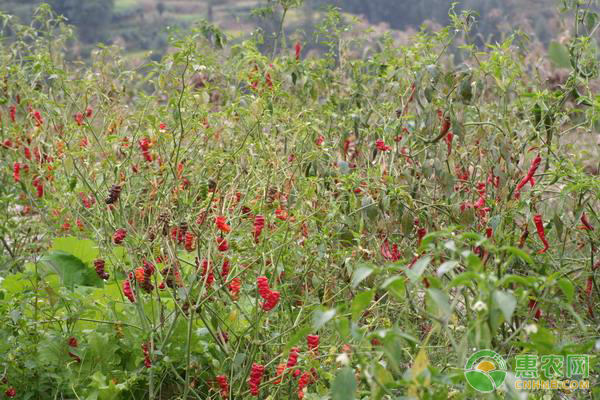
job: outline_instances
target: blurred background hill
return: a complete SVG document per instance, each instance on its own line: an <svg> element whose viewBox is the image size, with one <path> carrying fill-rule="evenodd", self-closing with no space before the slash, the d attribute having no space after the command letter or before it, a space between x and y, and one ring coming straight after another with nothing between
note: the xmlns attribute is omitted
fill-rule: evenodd
<svg viewBox="0 0 600 400"><path fill-rule="evenodd" d="M282 9L275 6L275 2L262 0L47 0L58 13L65 15L76 27L85 53L85 45L91 47L99 42L120 44L131 54L152 50L157 59L163 54L167 46L166 27L187 27L198 21L207 20L222 30L230 39L242 38L258 27L262 28L268 45L268 35L277 29ZM414 32L423 24L434 25L445 25L448 21L448 11L452 2L445 0L305 0L300 8L292 10L286 17L285 29L289 32L304 32L303 42L310 46L310 34L326 6L337 6L345 15L359 17L364 24L375 26L378 32ZM457 5L457 9L472 9L479 14L477 27L474 32L477 44L498 40L517 29L521 29L544 45L562 33L555 0L464 0ZM0 4L0 11L18 16L23 21L30 19L33 11L42 1L30 0L2 0ZM263 12L272 5L274 13ZM262 8L262 16L258 16L256 8Z"/></svg>

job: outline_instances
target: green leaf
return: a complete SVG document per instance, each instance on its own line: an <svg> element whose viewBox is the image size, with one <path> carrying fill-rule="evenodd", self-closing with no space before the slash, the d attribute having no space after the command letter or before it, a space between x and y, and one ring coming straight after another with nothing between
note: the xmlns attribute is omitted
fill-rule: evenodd
<svg viewBox="0 0 600 400"><path fill-rule="evenodd" d="M291 337L286 344L284 348L284 352L288 351L307 336L311 331L311 327L307 326L306 326L296 330L296 331Z"/></svg>
<svg viewBox="0 0 600 400"><path fill-rule="evenodd" d="M449 260L451 261L447 261L442 264L438 268L436 272L438 277L440 277L447 273L451 271L458 265L459 265L459 262L455 260Z"/></svg>
<svg viewBox="0 0 600 400"><path fill-rule="evenodd" d="M93 269L88 267L77 257L63 251L52 251L41 259L42 262L47 265L57 274L58 274L64 286L72 289L76 285L102 287L102 282L98 277Z"/></svg>
<svg viewBox="0 0 600 400"><path fill-rule="evenodd" d="M62 251L70 254L80 259L84 263L88 264L98 257L99 251L97 247L93 241L85 239L78 239L75 237L63 237L54 239L50 250L55 251Z"/></svg>
<svg viewBox="0 0 600 400"><path fill-rule="evenodd" d="M452 312L448 297L445 293L438 289L431 288L426 290L427 292L437 306L440 312L442 317L445 318L449 317Z"/></svg>
<svg viewBox="0 0 600 400"><path fill-rule="evenodd" d="M512 293L503 291L496 290L493 294L493 299L495 304L502 312L506 321L510 321L512 315L516 307L517 303L516 299Z"/></svg>
<svg viewBox="0 0 600 400"><path fill-rule="evenodd" d="M369 305L372 301L374 297L375 291L373 288L372 290L364 291L355 296L352 302L351 306L351 310L353 319L358 318L362 313Z"/></svg>
<svg viewBox="0 0 600 400"><path fill-rule="evenodd" d="M332 384L330 393L331 397L331 400L354 400L357 386L353 368L346 367L339 370Z"/></svg>
<svg viewBox="0 0 600 400"><path fill-rule="evenodd" d="M411 282L416 283L427 267L431 261L431 256L424 256L419 259L412 267L405 270L406 274L411 281Z"/></svg>
<svg viewBox="0 0 600 400"><path fill-rule="evenodd" d="M505 251L515 256L520 258L524 261L531 265L535 264L534 263L532 258L527 253L520 249L512 246L505 246L501 248L500 247L500 251Z"/></svg>
<svg viewBox="0 0 600 400"><path fill-rule="evenodd" d="M354 271L352 278L352 287L355 288L360 284L360 282L367 278L373 271L373 268L371 268L366 266L362 266L360 267Z"/></svg>
<svg viewBox="0 0 600 400"><path fill-rule="evenodd" d="M470 286L477 282L481 280L480 275L473 271L468 271L458 275L450 281L449 287L455 287L463 285Z"/></svg>
<svg viewBox="0 0 600 400"><path fill-rule="evenodd" d="M563 45L557 42L552 41L548 48L548 56L551 61L559 67L564 68L571 68L570 60L570 56L567 48Z"/></svg>
<svg viewBox="0 0 600 400"><path fill-rule="evenodd" d="M399 300L405 298L404 287L405 287L404 282L404 278L398 276L394 276L387 279L381 286L382 289L385 289Z"/></svg>
<svg viewBox="0 0 600 400"><path fill-rule="evenodd" d="M334 317L336 313L336 309L331 309L326 311L316 310L313 314L312 322L314 330L318 330Z"/></svg>
<svg viewBox="0 0 600 400"><path fill-rule="evenodd" d="M570 304L573 300L574 296L574 287L572 283L568 279L564 278L558 281L558 285L567 298L567 299Z"/></svg>

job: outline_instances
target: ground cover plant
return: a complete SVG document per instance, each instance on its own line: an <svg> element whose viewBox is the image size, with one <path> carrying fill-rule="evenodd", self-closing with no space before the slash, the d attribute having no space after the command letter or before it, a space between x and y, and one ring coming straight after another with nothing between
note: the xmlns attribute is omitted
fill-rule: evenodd
<svg viewBox="0 0 600 400"><path fill-rule="evenodd" d="M345 399L598 398L600 297L598 139L600 99L595 91L598 69L595 36L600 22L595 13L579 1L564 2L565 16L574 26L570 40L550 45L548 58L566 73L561 81L550 85L540 76L537 61L528 51L526 36L517 32L502 42L476 48L469 33L477 17L470 12L450 13L452 24L438 31L423 31L402 47L387 37L369 43L333 8L315 30L326 52L318 58L306 59L301 42L287 41L282 28L271 54L260 53L261 33L232 46L215 26L204 25L190 32L170 32L170 51L162 60L134 68L126 63L116 46L98 47L87 64L69 59L73 30L43 5L29 26L0 13L0 200L2 264L0 288L0 387L5 398L40 399ZM589 390L520 391L514 388L516 355L589 354ZM505 386L489 394L478 393L466 383L463 367L473 351L491 348L506 359L510 368ZM300 3L281 0L284 10Z"/></svg>

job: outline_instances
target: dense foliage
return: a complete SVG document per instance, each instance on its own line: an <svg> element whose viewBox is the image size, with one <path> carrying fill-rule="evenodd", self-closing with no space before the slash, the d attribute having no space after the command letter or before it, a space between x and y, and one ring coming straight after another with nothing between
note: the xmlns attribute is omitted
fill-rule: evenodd
<svg viewBox="0 0 600 400"><path fill-rule="evenodd" d="M0 316L0 388L5 397L103 399L248 398L297 399L483 398L464 381L463 366L474 349L494 349L513 365L516 354L590 354L590 390L571 391L570 398L598 397L599 274L600 188L597 141L600 99L593 89L598 73L594 34L598 27L597 16L584 7L571 4L576 26L567 45L554 43L549 57L569 71L564 80L550 87L535 71L523 37L516 35L479 51L469 32L476 20L471 13L450 14L450 25L440 31L418 33L409 45L399 46L387 37L355 58L363 37L334 10L324 16L316 31L327 52L317 59L306 59L302 43L288 43L281 29L273 56L259 53L260 34L228 48L220 31L211 26L169 38L172 50L163 59L132 70L115 46L96 48L88 65L66 61L72 30L43 6L29 27L0 14L0 187L1 249ZM510 372L506 385L488 398L523 398ZM560 398L564 390L530 392L530 398ZM448 49L465 61L456 66Z"/></svg>

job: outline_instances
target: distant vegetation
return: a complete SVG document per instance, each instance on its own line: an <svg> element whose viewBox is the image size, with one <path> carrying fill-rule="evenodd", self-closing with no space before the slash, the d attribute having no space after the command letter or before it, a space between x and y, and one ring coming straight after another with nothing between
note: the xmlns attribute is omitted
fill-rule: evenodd
<svg viewBox="0 0 600 400"><path fill-rule="evenodd" d="M83 45L84 55L90 51L86 48L99 42L122 44L130 52L154 50L158 59L167 47L166 27L186 27L197 21L204 20L213 23L225 32L236 37L244 36L259 27L268 39L275 36L284 9L274 1L239 0L90 0L47 0L56 12L63 15L76 27ZM371 24L386 23L392 30L415 30L424 22L444 25L449 23L448 12L452 3L447 0L424 0L420 1L404 0L308 0L287 2L304 5L289 14L284 28L289 34L299 29L306 33L312 32L318 17L327 6L335 6L345 13L364 17ZM468 8L474 10L480 23L472 30L476 43L499 41L516 26L524 27L544 44L558 33L552 22L556 15L553 0L534 0L528 1L506 0L465 0L456 5L457 11ZM31 19L34 9L41 1L8 0L0 4L0 11L19 16L25 23ZM265 40L263 50L272 47L272 41Z"/></svg>

